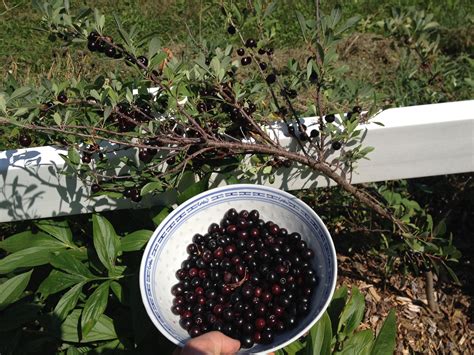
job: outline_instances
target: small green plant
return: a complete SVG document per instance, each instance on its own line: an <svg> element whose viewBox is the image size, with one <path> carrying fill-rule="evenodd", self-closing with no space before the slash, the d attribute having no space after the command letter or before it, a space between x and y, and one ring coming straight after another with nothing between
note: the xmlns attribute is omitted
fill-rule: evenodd
<svg viewBox="0 0 474 355"><path fill-rule="evenodd" d="M328 309L317 323L312 327L307 335L301 340L294 342L283 349L276 352L277 355L312 354L361 354L386 355L394 353L396 344L396 335L397 331L395 311L392 308L376 336L371 329L360 330L359 327L363 319L365 310L364 297L356 287L352 287L350 298L348 295L348 290L346 286L342 286L336 290Z"/></svg>
<svg viewBox="0 0 474 355"><path fill-rule="evenodd" d="M455 58L448 57L440 51L440 25L434 19L434 15L422 10L417 10L414 6L403 10L399 8L392 9L392 15L376 23L385 35L395 39L395 45L400 57L399 64L394 73L394 80L389 87L391 88L391 100L400 105L406 106L418 104L434 103L455 100L469 99L472 88L471 72L472 64L466 56L462 54Z"/></svg>
<svg viewBox="0 0 474 355"><path fill-rule="evenodd" d="M153 328L143 308L138 288L138 272L141 254L136 252L142 249L152 234L151 230L138 230L119 236L110 222L102 216L92 215L92 225L81 226L88 232L73 232L67 222L46 220L35 223L34 228L13 235L0 242L0 249L7 254L0 261L0 316L2 320L0 327L0 350L1 354L45 353L74 354L92 351L100 352L107 351L111 352L123 349L142 349L153 344L149 337ZM163 345L171 346L158 336ZM143 344L144 339L148 339L148 344Z"/></svg>

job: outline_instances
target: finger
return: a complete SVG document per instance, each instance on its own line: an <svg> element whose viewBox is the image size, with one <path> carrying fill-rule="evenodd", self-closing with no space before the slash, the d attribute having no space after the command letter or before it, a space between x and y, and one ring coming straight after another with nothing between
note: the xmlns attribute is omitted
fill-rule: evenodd
<svg viewBox="0 0 474 355"><path fill-rule="evenodd" d="M219 332L211 332L217 334L213 335L217 338L214 338L220 342L220 353L223 354L234 354L239 351L240 347L240 341L236 340L225 335Z"/></svg>

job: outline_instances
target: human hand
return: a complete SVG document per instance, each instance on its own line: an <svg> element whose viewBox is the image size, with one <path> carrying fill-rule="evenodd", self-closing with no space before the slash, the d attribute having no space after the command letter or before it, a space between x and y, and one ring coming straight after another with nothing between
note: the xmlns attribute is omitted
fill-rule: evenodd
<svg viewBox="0 0 474 355"><path fill-rule="evenodd" d="M175 351L175 355L210 355L233 354L237 353L240 348L240 343L239 341L229 337L220 332L213 331L189 340L181 351Z"/></svg>

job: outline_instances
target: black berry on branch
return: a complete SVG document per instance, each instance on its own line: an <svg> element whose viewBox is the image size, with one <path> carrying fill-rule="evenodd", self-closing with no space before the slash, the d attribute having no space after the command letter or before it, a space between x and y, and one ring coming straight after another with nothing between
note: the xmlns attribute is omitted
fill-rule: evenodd
<svg viewBox="0 0 474 355"><path fill-rule="evenodd" d="M81 160L84 164L89 164L91 162L92 158L91 154L87 153L83 153Z"/></svg>
<svg viewBox="0 0 474 355"><path fill-rule="evenodd" d="M272 84L276 81L276 77L275 74L272 73L270 74L266 77L266 81L268 84Z"/></svg>
<svg viewBox="0 0 474 355"><path fill-rule="evenodd" d="M325 120L327 123L331 123L335 121L335 115L333 114L329 114L325 116Z"/></svg>
<svg viewBox="0 0 474 355"><path fill-rule="evenodd" d="M257 46L257 44L255 40L250 38L246 40L245 45L248 48L256 48Z"/></svg>
<svg viewBox="0 0 474 355"><path fill-rule="evenodd" d="M29 147L31 145L32 141L31 137L27 134L25 133L21 133L19 137L19 144L23 147Z"/></svg>
<svg viewBox="0 0 474 355"><path fill-rule="evenodd" d="M101 186L98 184L93 184L91 187L92 194L93 192L94 194L99 192L100 190L101 192Z"/></svg>
<svg viewBox="0 0 474 355"><path fill-rule="evenodd" d="M129 194L130 199L134 202L138 202L141 201L142 198L138 189L136 188L131 188Z"/></svg>
<svg viewBox="0 0 474 355"><path fill-rule="evenodd" d="M140 56L138 57L137 58L137 62L141 63L143 66L147 67L148 65L148 59L144 56Z"/></svg>
<svg viewBox="0 0 474 355"><path fill-rule="evenodd" d="M342 144L340 142L336 141L334 143L333 141L331 145L334 150L339 150L342 146Z"/></svg>
<svg viewBox="0 0 474 355"><path fill-rule="evenodd" d="M229 25L227 29L227 32L232 35L234 35L236 33L236 29L233 25Z"/></svg>
<svg viewBox="0 0 474 355"><path fill-rule="evenodd" d="M312 131L311 129L310 136L312 138L317 138L319 135L319 131L315 129L313 129Z"/></svg>
<svg viewBox="0 0 474 355"><path fill-rule="evenodd" d="M62 92L58 94L57 100L60 101L61 103L65 103L69 100L68 99L67 95L63 92Z"/></svg>
<svg viewBox="0 0 474 355"><path fill-rule="evenodd" d="M352 112L354 113L358 113L358 114L362 113L362 109L361 106L356 105L356 106L353 107Z"/></svg>
<svg viewBox="0 0 474 355"><path fill-rule="evenodd" d="M142 149L144 150L140 150L138 156L139 156L139 160L146 164L147 163L148 163L152 160L153 156L148 149Z"/></svg>
<svg viewBox="0 0 474 355"><path fill-rule="evenodd" d="M107 46L105 50L105 53L107 57L111 58L115 58L115 57L117 53L114 47L110 46Z"/></svg>
<svg viewBox="0 0 474 355"><path fill-rule="evenodd" d="M245 56L247 57L243 57L241 60L241 64L244 66L248 65L250 64L252 60L250 56Z"/></svg>

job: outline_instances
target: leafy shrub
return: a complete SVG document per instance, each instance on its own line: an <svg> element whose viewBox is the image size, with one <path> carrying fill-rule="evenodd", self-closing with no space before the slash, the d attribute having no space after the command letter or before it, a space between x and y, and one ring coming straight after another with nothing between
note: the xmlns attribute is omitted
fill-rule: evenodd
<svg viewBox="0 0 474 355"><path fill-rule="evenodd" d="M92 227L81 233L73 233L67 222L46 220L35 223L35 229L17 233L0 242L0 248L9 254L0 261L0 274L4 276L0 288L0 314L2 321L0 328L0 351L5 354L36 353L49 353L72 354L89 352L100 353L137 350L141 353L156 353L156 340L160 343L160 349L173 347L153 327L143 307L138 286L138 274L141 252L153 232L149 230L137 230L120 236L106 217L92 215ZM301 350L312 353L351 353L356 350L363 353L384 354L392 353L395 345L395 314L391 312L377 336L371 330L357 331L364 314L364 298L357 288L352 288L350 298L346 286L337 290L329 307L321 319L310 331L305 340L295 342L279 353L291 354ZM166 212L161 212L159 219L164 218Z"/></svg>

